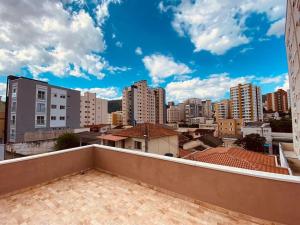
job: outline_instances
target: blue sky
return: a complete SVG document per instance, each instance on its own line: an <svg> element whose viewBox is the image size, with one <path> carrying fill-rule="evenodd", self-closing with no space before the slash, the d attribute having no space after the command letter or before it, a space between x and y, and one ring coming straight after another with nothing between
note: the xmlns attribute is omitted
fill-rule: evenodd
<svg viewBox="0 0 300 225"><path fill-rule="evenodd" d="M3 94L7 74L15 74L45 80L52 84L73 88L83 91L92 91L97 93L99 97L114 99L120 97L122 89L137 80L146 79L151 86L161 86L166 88L168 100L179 102L190 97L196 97L217 100L228 97L229 88L239 83L252 82L262 87L263 93L274 91L278 87L288 88L286 56L284 42L285 0L185 0L181 1L171 0L144 0L55 0L47 1L33 0L29 2L22 0L13 0L0 2L0 87Z"/></svg>

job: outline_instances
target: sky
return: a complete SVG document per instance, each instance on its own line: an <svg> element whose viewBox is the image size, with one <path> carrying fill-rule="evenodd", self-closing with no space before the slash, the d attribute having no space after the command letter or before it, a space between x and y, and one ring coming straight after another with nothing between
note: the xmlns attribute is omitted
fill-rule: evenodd
<svg viewBox="0 0 300 225"><path fill-rule="evenodd" d="M139 80L147 80L150 86L166 88L167 101L180 102L191 97L195 97L217 101L228 97L230 87L242 83L251 82L261 87L263 93L272 92L278 88L288 89L287 65L284 38L286 0L137 0L0 0L0 95L4 94L7 75L12 74L47 81L51 84L79 90L95 92L99 98L116 99L121 97L123 88Z"/></svg>

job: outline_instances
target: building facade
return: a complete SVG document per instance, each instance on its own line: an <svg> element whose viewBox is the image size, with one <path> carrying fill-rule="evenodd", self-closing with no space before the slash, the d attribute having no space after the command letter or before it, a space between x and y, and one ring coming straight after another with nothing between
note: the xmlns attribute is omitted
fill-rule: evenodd
<svg viewBox="0 0 300 225"><path fill-rule="evenodd" d="M171 105L167 110L167 122L170 123L175 123L180 122L180 110L177 106Z"/></svg>
<svg viewBox="0 0 300 225"><path fill-rule="evenodd" d="M167 115L165 101L165 90L162 88L152 88L148 87L146 79L141 81L136 82L129 87L127 87L123 90L122 103L123 121L123 125L133 125L143 123L162 124L166 123Z"/></svg>
<svg viewBox="0 0 300 225"><path fill-rule="evenodd" d="M238 86L232 87L230 89L230 98L232 105L232 118L237 119L242 119L246 122L261 121L263 121L263 110L262 97L260 87L250 84L239 84Z"/></svg>
<svg viewBox="0 0 300 225"><path fill-rule="evenodd" d="M118 126L123 124L123 122L122 111L118 111L110 113L109 113L107 117L108 121L107 119L107 124L113 125L114 126Z"/></svg>
<svg viewBox="0 0 300 225"><path fill-rule="evenodd" d="M51 85L45 82L22 77L8 76L7 84L6 103L7 118L5 132L5 139L6 143L17 143L26 141L26 133L47 132L55 130L80 128L80 92L73 90Z"/></svg>
<svg viewBox="0 0 300 225"><path fill-rule="evenodd" d="M293 136L294 150L299 159L300 157L300 70L299 72L300 65L300 29L299 25L300 10L299 12L300 5L299 1L292 0L288 0L287 2L285 34L285 40L287 56L288 65L289 81L290 95L291 103L291 107L293 126Z"/></svg>
<svg viewBox="0 0 300 225"><path fill-rule="evenodd" d="M82 127L92 125L105 124L107 123L108 109L108 104L107 100L97 98L95 93L85 92L83 96L81 96L80 107L80 126Z"/></svg>
<svg viewBox="0 0 300 225"><path fill-rule="evenodd" d="M289 109L288 104L288 96L287 92L281 89L278 89L277 91L273 93L269 93L266 95L265 108L268 112L276 112L287 113Z"/></svg>
<svg viewBox="0 0 300 225"><path fill-rule="evenodd" d="M239 137L242 135L241 130L241 129L243 125L243 119L222 119L218 120L218 136L221 137Z"/></svg>
<svg viewBox="0 0 300 225"><path fill-rule="evenodd" d="M231 101L229 100L224 100L219 102L218 102L214 104L214 108L216 121L222 120L223 119L227 119L231 118Z"/></svg>

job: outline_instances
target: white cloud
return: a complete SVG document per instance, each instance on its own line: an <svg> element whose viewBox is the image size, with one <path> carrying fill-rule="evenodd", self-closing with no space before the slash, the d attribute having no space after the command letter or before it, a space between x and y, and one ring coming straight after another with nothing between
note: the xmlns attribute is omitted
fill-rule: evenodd
<svg viewBox="0 0 300 225"><path fill-rule="evenodd" d="M172 22L172 26L178 33L181 36L187 35L191 40L195 47L195 51L207 50L214 54L220 55L225 53L232 48L250 42L250 38L246 36L244 32L247 28L245 22L249 15L254 12L259 13L265 13L270 22L283 18L285 13L285 1L281 0L216 0L185 0L176 6L169 7L174 13L174 18ZM166 7L162 2L159 6L160 11L166 11Z"/></svg>
<svg viewBox="0 0 300 225"><path fill-rule="evenodd" d="M141 47L137 47L135 50L135 53L138 55L142 55L143 54L142 49Z"/></svg>
<svg viewBox="0 0 300 225"><path fill-rule="evenodd" d="M0 96L2 97L2 101L4 101L6 97L6 83L0 83Z"/></svg>
<svg viewBox="0 0 300 225"><path fill-rule="evenodd" d="M107 100L121 98L119 95L119 92L117 88L115 87L110 87L106 88L76 88L74 89L80 91L83 96L84 91L85 92L97 93L96 94L96 95L98 98L109 99Z"/></svg>
<svg viewBox="0 0 300 225"><path fill-rule="evenodd" d="M90 74L100 79L104 77L103 71L109 67L109 63L99 55L106 49L102 28L95 23L89 13L82 10L78 12L69 12L60 1L56 0L48 1L33 0L29 1L21 0L12 0L8 1L0 1L0 74L12 74L19 73L21 68L27 67L33 74L36 79L41 72L51 72L60 77L68 75L87 78ZM109 16L108 12L98 12L97 16L102 18L102 22ZM102 0L103 4L115 3L120 1L110 1ZM72 0L65 0L70 2Z"/></svg>
<svg viewBox="0 0 300 225"><path fill-rule="evenodd" d="M121 3L121 0L102 0L102 1L96 8L96 14L97 20L100 25L102 25L109 16L109 5L112 3L117 4Z"/></svg>
<svg viewBox="0 0 300 225"><path fill-rule="evenodd" d="M118 40L115 44L117 47L122 48L123 47L123 43L119 41Z"/></svg>
<svg viewBox="0 0 300 225"><path fill-rule="evenodd" d="M258 80L260 84L273 84L278 83L282 81L283 75L278 75L278 76L262 77L256 79Z"/></svg>
<svg viewBox="0 0 300 225"><path fill-rule="evenodd" d="M249 82L253 79L253 76L247 76L236 78L230 77L228 73L223 73L221 74L215 74L211 75L204 79L198 77L188 80L176 82L170 82L166 87L167 100L172 101L181 102L188 98L192 98L193 97L207 99L217 100L225 97L226 93L228 93L231 87L236 85L240 83L244 83Z"/></svg>
<svg viewBox="0 0 300 225"><path fill-rule="evenodd" d="M284 81L282 86L277 86L274 91L277 91L278 89L282 89L286 91L289 89L289 77L287 73L281 76L285 77L284 78Z"/></svg>
<svg viewBox="0 0 300 225"><path fill-rule="evenodd" d="M279 37L283 35L284 35L285 29L285 18L283 18L279 20L271 24L271 25L267 33L267 36L271 36L273 35L277 37Z"/></svg>
<svg viewBox="0 0 300 225"><path fill-rule="evenodd" d="M166 56L159 54L153 54L149 56L146 56L143 58L143 62L146 68L149 72L151 77L154 84L157 84L163 82L165 78L172 76L179 75L183 75L191 73L192 71L188 66L180 62L176 62L172 57Z"/></svg>

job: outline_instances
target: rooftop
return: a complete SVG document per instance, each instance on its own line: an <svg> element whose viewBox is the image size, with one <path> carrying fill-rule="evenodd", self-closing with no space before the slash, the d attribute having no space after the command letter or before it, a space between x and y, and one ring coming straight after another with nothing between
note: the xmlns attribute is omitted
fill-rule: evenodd
<svg viewBox="0 0 300 225"><path fill-rule="evenodd" d="M221 165L234 167L267 172L283 174L290 174L287 168L280 167L277 165L276 156L266 155L259 153L254 152L245 150L237 147L225 148L227 147L216 147L218 148L213 148L202 151L196 152L188 155L183 158L187 159Z"/></svg>
<svg viewBox="0 0 300 225"><path fill-rule="evenodd" d="M7 197L0 199L0 203L1 207L0 216L1 223L6 224L104 224L206 224L233 224L237 223L250 224L254 222L262 225L265 221L231 212L224 212L188 201L173 197L169 195L124 179L94 170L91 170L82 175L79 174L66 177L43 186L38 187Z"/></svg>
<svg viewBox="0 0 300 225"><path fill-rule="evenodd" d="M179 133L166 126L160 125L159 124L143 123L144 124L139 124L131 128L120 131L121 132L114 133L114 135L119 136L137 138L145 138L143 137L147 134L150 139L153 139L162 137L178 135Z"/></svg>
<svg viewBox="0 0 300 225"><path fill-rule="evenodd" d="M300 177L270 173L205 163L112 147L93 144L92 145L15 159L0 161L0 180L5 182L0 182L0 217L1 223L8 224L204 224L270 224L276 222L287 224L297 224L300 219L298 208L300 200Z"/></svg>

